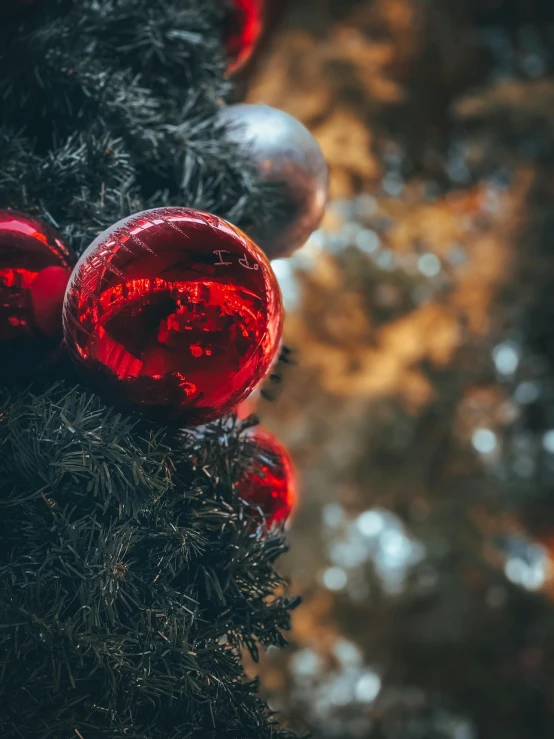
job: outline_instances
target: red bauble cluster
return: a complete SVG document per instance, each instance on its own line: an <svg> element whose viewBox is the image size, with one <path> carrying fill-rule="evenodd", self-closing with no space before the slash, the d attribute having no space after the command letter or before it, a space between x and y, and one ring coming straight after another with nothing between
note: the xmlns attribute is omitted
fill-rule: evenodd
<svg viewBox="0 0 554 739"><path fill-rule="evenodd" d="M263 28L264 0L228 0L229 10L224 22L223 35L223 41L228 54L229 64L227 70L229 74L235 73L247 63L251 57L260 38Z"/></svg>
<svg viewBox="0 0 554 739"><path fill-rule="evenodd" d="M104 232L87 249L76 266L67 291L63 318L67 347L78 369L105 398L131 411L140 411L155 419L201 424L227 414L246 398L265 376L278 351L282 328L282 307L280 290L267 258L245 234L215 216L184 208L160 208L133 215Z"/></svg>
<svg viewBox="0 0 554 739"><path fill-rule="evenodd" d="M249 465L237 484L237 494L248 506L253 518L262 521L269 527L275 524L281 525L286 523L292 512L297 498L295 471L290 455L283 445L268 431L261 429L256 429L248 435L254 452Z"/></svg>
<svg viewBox="0 0 554 739"><path fill-rule="evenodd" d="M3 359L0 371L0 380L4 382L33 375L55 355L61 344L62 332L61 312L64 294L76 258L53 228L44 223L14 211L2 210L0 214L0 350Z"/></svg>
<svg viewBox="0 0 554 739"><path fill-rule="evenodd" d="M174 420L198 425L229 413L246 399L265 376L277 356L282 328L282 306L279 286L265 255L245 235L223 220L191 209L162 208L133 215L102 233L82 256L70 277L76 258L51 226L14 211L0 211L0 347L5 358L0 371L0 383L33 376L60 352L62 333L62 303L66 344L79 370L103 396L133 412L139 411L163 421Z"/></svg>

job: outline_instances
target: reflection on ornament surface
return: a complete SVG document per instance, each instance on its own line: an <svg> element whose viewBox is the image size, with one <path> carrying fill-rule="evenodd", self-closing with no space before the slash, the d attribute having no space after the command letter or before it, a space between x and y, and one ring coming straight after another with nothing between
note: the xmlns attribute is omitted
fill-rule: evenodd
<svg viewBox="0 0 554 739"><path fill-rule="evenodd" d="M278 349L282 325L281 297L276 279L265 257L245 235L217 217L184 208L162 208L133 215L101 234L80 259L68 289L64 312L64 326L68 347L76 365L102 394L131 410L141 411L160 420L176 420L198 425L222 416L244 399L265 376Z"/></svg>

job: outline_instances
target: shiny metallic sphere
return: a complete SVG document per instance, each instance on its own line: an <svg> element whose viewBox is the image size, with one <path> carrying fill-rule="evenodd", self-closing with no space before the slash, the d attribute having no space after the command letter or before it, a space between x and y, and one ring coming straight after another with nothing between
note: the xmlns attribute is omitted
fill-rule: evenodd
<svg viewBox="0 0 554 739"><path fill-rule="evenodd" d="M249 235L265 252L271 260L290 255L305 244L311 233L318 228L323 216L328 196L329 180L328 166L319 145L310 132L296 119L284 112L266 105L237 104L225 108L219 113L221 122L225 124L227 138L241 147L256 163L264 182L281 183L283 187L281 195L284 207L278 217L266 219L262 225L249 230Z"/></svg>

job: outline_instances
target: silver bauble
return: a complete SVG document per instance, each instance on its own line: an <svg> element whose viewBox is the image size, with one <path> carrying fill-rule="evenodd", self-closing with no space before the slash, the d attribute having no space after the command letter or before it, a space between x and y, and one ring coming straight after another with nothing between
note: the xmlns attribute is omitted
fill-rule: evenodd
<svg viewBox="0 0 554 739"><path fill-rule="evenodd" d="M220 120L226 127L227 139L237 144L257 165L264 182L273 183L282 183L283 188L279 195L284 207L278 217L266 220L261 226L250 229L249 234L271 259L287 256L303 246L312 232L318 228L323 216L328 196L329 178L328 166L319 145L310 132L296 119L284 112L266 105L238 104L223 108L219 115Z"/></svg>

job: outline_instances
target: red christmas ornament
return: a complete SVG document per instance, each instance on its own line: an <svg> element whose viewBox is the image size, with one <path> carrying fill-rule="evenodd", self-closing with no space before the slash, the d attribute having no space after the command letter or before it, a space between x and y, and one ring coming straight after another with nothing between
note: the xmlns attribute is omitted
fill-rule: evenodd
<svg viewBox="0 0 554 739"><path fill-rule="evenodd" d="M62 333L62 306L65 291L76 257L52 227L26 215L11 210L0 210L0 351L3 359L0 371L0 381L7 381L32 375L46 362L54 356L61 343Z"/></svg>
<svg viewBox="0 0 554 739"><path fill-rule="evenodd" d="M293 464L290 455L283 445L270 433L266 430L257 428L248 435L255 450L254 456L237 485L238 496L254 511L254 517L261 516L268 527L274 524L285 524L290 515L296 502L296 478Z"/></svg>
<svg viewBox="0 0 554 739"><path fill-rule="evenodd" d="M248 62L254 51L263 30L263 22L264 4L263 0L228 0L229 10L225 19L223 33L223 42L227 51L229 62L227 72L233 75Z"/></svg>
<svg viewBox="0 0 554 739"><path fill-rule="evenodd" d="M64 331L69 352L84 376L110 401L155 418L201 424L227 414L246 398L267 373L278 350L282 327L282 307L280 290L267 258L249 238L230 224L214 216L184 208L160 208L133 215L103 232L84 253L75 268L66 296L64 308Z"/></svg>

